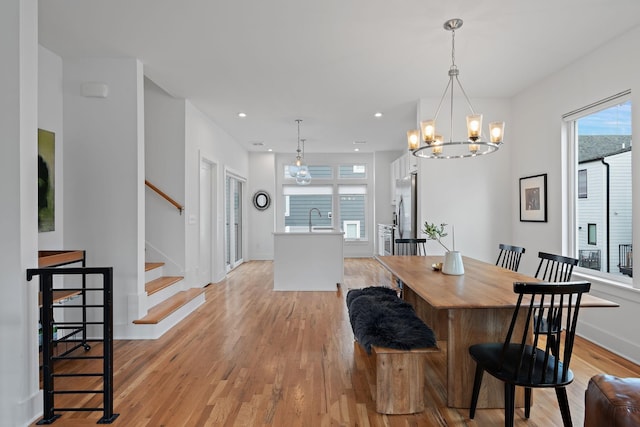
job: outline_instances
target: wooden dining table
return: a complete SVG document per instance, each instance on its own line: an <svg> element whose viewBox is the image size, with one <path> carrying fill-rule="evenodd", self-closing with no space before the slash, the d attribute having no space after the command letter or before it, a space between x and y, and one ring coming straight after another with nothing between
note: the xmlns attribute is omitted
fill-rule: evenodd
<svg viewBox="0 0 640 427"><path fill-rule="evenodd" d="M513 282L539 282L536 278L468 257L463 257L464 275L448 275L434 269L433 265L442 261L443 256L376 256L377 260L396 278L402 283L403 298L413 306L418 316L433 329L439 341L446 341L447 373L447 406L455 408L468 408L470 404L476 364L469 355L468 348L473 344L487 342L503 342L517 302L517 295L513 290ZM485 374L477 408L504 408L503 383ZM618 307L616 303L587 294L582 297L581 307ZM520 390L515 400L518 406L523 406L523 394Z"/></svg>

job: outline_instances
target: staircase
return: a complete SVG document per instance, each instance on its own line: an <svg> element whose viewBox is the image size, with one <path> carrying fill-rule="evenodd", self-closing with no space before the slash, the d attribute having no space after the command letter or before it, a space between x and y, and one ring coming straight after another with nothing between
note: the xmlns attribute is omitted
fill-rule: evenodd
<svg viewBox="0 0 640 427"><path fill-rule="evenodd" d="M147 304L149 308L146 316L133 321L139 331L135 334L141 338L154 339L158 338L201 305L205 300L203 288L184 289L183 276L163 276L163 262L155 263L145 263L145 288L147 295Z"/></svg>

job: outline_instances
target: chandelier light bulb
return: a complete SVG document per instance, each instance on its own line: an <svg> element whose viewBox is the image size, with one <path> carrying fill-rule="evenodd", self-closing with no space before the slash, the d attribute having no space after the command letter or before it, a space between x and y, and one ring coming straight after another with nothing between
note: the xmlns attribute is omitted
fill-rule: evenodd
<svg viewBox="0 0 640 427"><path fill-rule="evenodd" d="M444 140L442 135L435 135L433 141L431 145L432 149L432 153L437 156L441 155L443 151L443 147L442 145Z"/></svg>
<svg viewBox="0 0 640 427"><path fill-rule="evenodd" d="M409 130L411 131L407 131L407 137L409 150L414 150L418 148L419 146L419 130Z"/></svg>
<svg viewBox="0 0 640 427"><path fill-rule="evenodd" d="M467 122L468 136L469 140L476 142L480 137L482 125L482 114L475 114L467 116Z"/></svg>
<svg viewBox="0 0 640 427"><path fill-rule="evenodd" d="M422 131L423 139L425 143L429 144L434 141L435 137L435 120L423 120L425 121L421 121L421 127Z"/></svg>
<svg viewBox="0 0 640 427"><path fill-rule="evenodd" d="M502 143L505 123L503 122L493 122L489 124L490 132L490 141L493 143Z"/></svg>

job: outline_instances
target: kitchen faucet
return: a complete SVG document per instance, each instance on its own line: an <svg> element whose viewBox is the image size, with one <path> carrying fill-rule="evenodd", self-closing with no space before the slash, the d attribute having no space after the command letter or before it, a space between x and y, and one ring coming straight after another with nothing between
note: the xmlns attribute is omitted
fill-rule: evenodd
<svg viewBox="0 0 640 427"><path fill-rule="evenodd" d="M319 209L317 208L311 208L309 211L309 232L312 232L312 227L311 214L313 210L317 211L319 217L322 218L322 215Z"/></svg>

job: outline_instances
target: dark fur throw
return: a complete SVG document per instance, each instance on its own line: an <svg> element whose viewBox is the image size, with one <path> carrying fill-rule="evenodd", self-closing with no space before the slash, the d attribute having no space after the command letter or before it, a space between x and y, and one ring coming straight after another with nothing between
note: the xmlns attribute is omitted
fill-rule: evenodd
<svg viewBox="0 0 640 427"><path fill-rule="evenodd" d="M366 289L350 290L347 296L347 302L352 329L355 337L359 344L370 354L372 345L403 350L432 347L436 346L436 338L433 332L415 313L411 305L400 299L392 289L380 287L371 287Z"/></svg>
<svg viewBox="0 0 640 427"><path fill-rule="evenodd" d="M366 295L370 295L383 297L384 296L393 297L397 297L396 291L390 288L383 287L379 286L372 286L367 288L359 289L353 289L349 290L346 297L346 301L347 307L350 307L351 301L356 298L360 296Z"/></svg>

